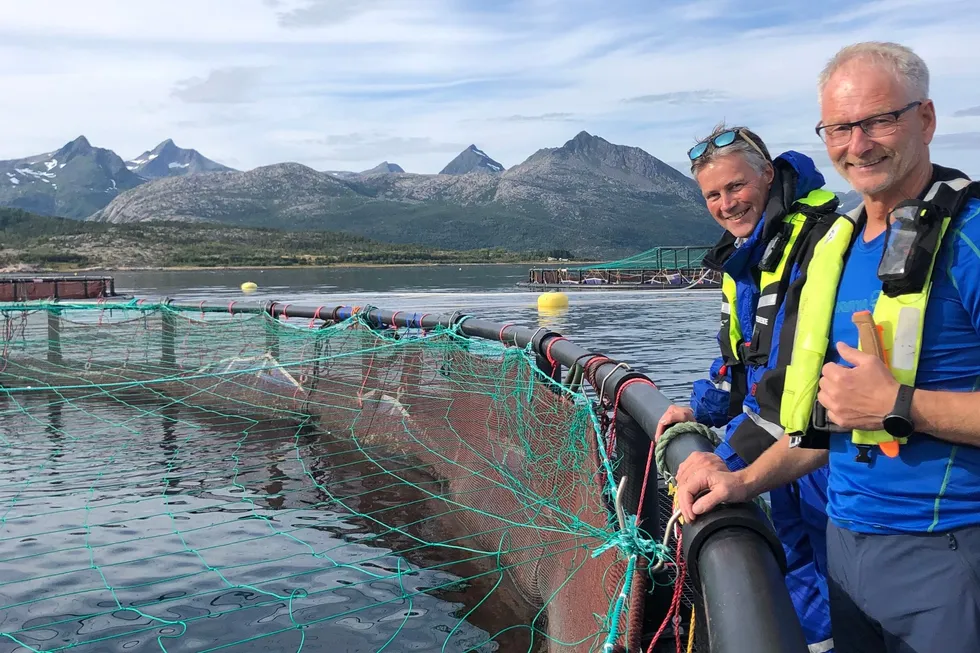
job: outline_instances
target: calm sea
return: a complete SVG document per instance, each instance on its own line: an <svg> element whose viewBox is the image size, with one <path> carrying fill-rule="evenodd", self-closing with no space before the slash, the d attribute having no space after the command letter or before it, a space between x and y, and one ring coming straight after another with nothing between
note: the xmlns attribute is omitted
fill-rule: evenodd
<svg viewBox="0 0 980 653"><path fill-rule="evenodd" d="M467 598L451 601L423 593L409 607L391 599L402 591L395 582L358 583L363 563L391 571L412 563L390 553L405 543L356 543L366 526L326 506L300 461L321 459L315 440L298 446L292 429L225 420L218 424L180 410L130 415L118 407L65 404L44 399L0 410L0 641L0 652L71 650L76 651L420 651L515 650L506 646L472 647L504 624L508 607L493 605L493 597L470 620L459 622ZM545 314L538 312L535 294L515 287L526 275L526 266L423 266L292 270L115 272L117 292L187 301L271 300L310 305L364 304L421 314L461 312L504 323L550 327L586 348L603 353L649 375L672 400L686 402L692 381L702 375L716 352L719 291L569 291L569 309ZM289 599L290 584L329 590L330 600L293 612ZM423 570L401 582L422 588L446 582L447 573ZM268 547L247 542L268 542L269 528L302 529L303 544L279 537ZM329 552L330 563L311 569L308 548ZM259 288L247 296L239 287L250 280ZM293 621L313 624L302 632L290 627ZM244 588L259 585L277 596Z"/></svg>

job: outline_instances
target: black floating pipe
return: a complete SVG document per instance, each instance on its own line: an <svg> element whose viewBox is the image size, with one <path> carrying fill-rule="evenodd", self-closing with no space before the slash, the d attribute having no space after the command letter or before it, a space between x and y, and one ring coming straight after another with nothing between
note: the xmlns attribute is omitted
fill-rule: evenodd
<svg viewBox="0 0 980 653"><path fill-rule="evenodd" d="M458 311L449 315L387 310L369 308L359 312L368 324L391 325L400 327L430 329L455 326L462 335L497 341L524 348L533 340L537 353L544 355L550 346L550 356L567 368L585 364L591 358L602 355L585 349L551 331L498 323L470 317ZM226 304L177 302L165 299L160 302L184 310L254 314L264 312L275 318L282 316L299 318L341 321L350 318L356 311L354 306L318 306L293 304L273 301L263 303L245 302L230 302ZM643 431L652 438L660 418L672 402L651 383L634 383L627 387L620 396L620 404L640 425ZM613 402L620 385L626 380L640 376L621 363L608 359L593 370L595 375L605 398Z"/></svg>
<svg viewBox="0 0 980 653"><path fill-rule="evenodd" d="M688 562L695 581L699 581L704 601L711 653L753 653L767 651L783 653L808 653L807 643L784 581L786 562L784 550L762 511L754 502L722 505L682 527L684 558ZM679 465L693 452L713 452L712 444L700 434L690 433L678 436L666 446L666 465L671 474L676 474Z"/></svg>

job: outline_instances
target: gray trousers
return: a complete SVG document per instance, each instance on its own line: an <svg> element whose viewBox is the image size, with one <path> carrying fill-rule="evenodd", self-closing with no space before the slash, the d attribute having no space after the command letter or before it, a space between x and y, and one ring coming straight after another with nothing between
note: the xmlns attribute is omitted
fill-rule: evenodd
<svg viewBox="0 0 980 653"><path fill-rule="evenodd" d="M980 526L940 533L909 535L861 534L827 523L828 580L832 629L836 653L980 653Z"/></svg>

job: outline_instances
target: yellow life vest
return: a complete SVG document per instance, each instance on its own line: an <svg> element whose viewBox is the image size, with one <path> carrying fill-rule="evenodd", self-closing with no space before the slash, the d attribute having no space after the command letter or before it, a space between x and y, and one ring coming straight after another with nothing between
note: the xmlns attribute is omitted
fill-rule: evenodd
<svg viewBox="0 0 980 653"><path fill-rule="evenodd" d="M829 333L835 308L837 291L846 255L855 239L855 229L863 211L862 204L845 216L841 216L816 246L809 264L807 280L800 294L796 329L790 362L787 367L780 405L780 421L786 433L798 443L810 426L819 380L829 344ZM882 345L893 375L900 383L914 386L920 353L925 312L931 290L933 269L946 230L952 217L952 208L941 206L946 212L941 227L939 240L932 258L922 291L890 297L883 293L878 298L873 313L874 322L879 325ZM908 438L895 438L883 430L869 431L853 430L851 438L856 445L871 445L894 441L904 444ZM961 191L970 184L970 180L960 178L950 181L935 182L925 197L925 201L931 201L944 185L954 191Z"/></svg>
<svg viewBox="0 0 980 653"><path fill-rule="evenodd" d="M742 413L745 396L753 390L747 386L747 366L767 365L772 344L775 319L789 283L788 277L792 263L799 258L798 243L808 232L806 226L814 227L818 223L828 224L838 203L835 194L826 190L818 189L797 200L782 219L781 232L769 241L768 246L782 248L772 253L774 260L778 252L778 260L761 271L759 283L760 294L753 312L755 316L751 340L745 343L739 316L736 281L728 273L722 274L722 298L719 340L723 362L731 376L731 384L719 378L715 380L716 387L730 391L729 414L732 418ZM775 441L770 434L762 438L749 438L754 441L746 447L746 451L761 452L763 444L754 440L762 440L766 446ZM736 441L744 439L740 435Z"/></svg>
<svg viewBox="0 0 980 653"><path fill-rule="evenodd" d="M753 334L752 342L757 342L763 331L772 331L771 317L766 316L765 308L778 305L778 287L783 278L787 262L791 258L797 241L803 228L810 216L800 209L784 216L783 223L786 228L786 236L780 258L775 268L770 271L762 271L760 278L760 294L756 309L756 323ZM736 281L728 274L723 272L722 281L721 333L721 349L726 364L744 362L742 348L743 342L742 331L738 316ZM810 192L807 196L797 200L796 204L817 208L822 207L834 200L836 196L832 192L818 189ZM764 348L767 353L769 346Z"/></svg>

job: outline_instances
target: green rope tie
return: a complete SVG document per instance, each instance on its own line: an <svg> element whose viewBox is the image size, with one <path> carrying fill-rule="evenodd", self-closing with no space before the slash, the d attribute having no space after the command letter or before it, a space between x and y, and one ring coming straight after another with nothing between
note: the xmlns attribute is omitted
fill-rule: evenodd
<svg viewBox="0 0 980 653"><path fill-rule="evenodd" d="M658 471L665 480L671 485L676 486L676 480L666 467L666 449L672 440L682 435L693 434L701 435L709 440L715 448L722 442L718 434L708 426L695 422L682 422L673 425L667 429L657 441L655 448L655 457ZM769 505L760 495L751 500L764 512L768 520L772 523L771 510Z"/></svg>
<svg viewBox="0 0 980 653"><path fill-rule="evenodd" d="M655 447L655 456L658 472L670 485L676 485L676 480L666 467L666 449L673 439L686 434L698 434L708 439L716 448L721 441L718 435L708 426L695 422L682 422L669 426L657 441Z"/></svg>

